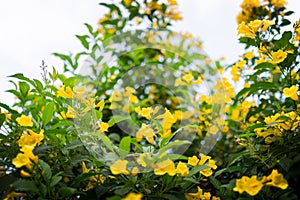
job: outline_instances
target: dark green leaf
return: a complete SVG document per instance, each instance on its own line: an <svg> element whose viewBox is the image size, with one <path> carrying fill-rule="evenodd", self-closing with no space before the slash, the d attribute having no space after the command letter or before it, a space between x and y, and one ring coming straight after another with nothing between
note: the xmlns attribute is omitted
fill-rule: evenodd
<svg viewBox="0 0 300 200"><path fill-rule="evenodd" d="M59 194L63 197L67 197L72 195L76 193L77 190L75 188L67 187L61 187L58 192L59 192Z"/></svg>
<svg viewBox="0 0 300 200"><path fill-rule="evenodd" d="M3 113L1 113L0 116L0 127L1 127L6 119L6 115Z"/></svg>
<svg viewBox="0 0 300 200"><path fill-rule="evenodd" d="M29 191L37 193L39 192L38 188L33 181L21 179L18 180L13 183L13 185L16 191L24 191L29 192Z"/></svg>
<svg viewBox="0 0 300 200"><path fill-rule="evenodd" d="M59 182L62 178L62 176L56 176L52 178L50 185L50 187L54 187L58 182L59 184Z"/></svg>
<svg viewBox="0 0 300 200"><path fill-rule="evenodd" d="M46 182L49 183L51 179L52 175L52 172L50 167L47 163L40 159L39 158L38 162L40 166L44 173L44 175L43 175Z"/></svg>

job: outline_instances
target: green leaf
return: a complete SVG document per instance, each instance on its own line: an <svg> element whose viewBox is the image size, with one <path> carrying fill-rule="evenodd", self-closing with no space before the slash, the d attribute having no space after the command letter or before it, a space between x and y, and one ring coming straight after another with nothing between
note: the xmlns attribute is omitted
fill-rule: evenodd
<svg viewBox="0 0 300 200"><path fill-rule="evenodd" d="M18 112L17 111L12 109L7 105L0 102L0 107L1 107L5 109L12 114L18 114Z"/></svg>
<svg viewBox="0 0 300 200"><path fill-rule="evenodd" d="M174 147L179 146L186 145L191 143L190 141L180 140L176 140L172 142L171 142L165 146L161 148L160 149L158 153L160 154L158 155L164 154L168 150Z"/></svg>
<svg viewBox="0 0 300 200"><path fill-rule="evenodd" d="M229 161L227 166L229 167L229 166L233 164L237 161L241 159L243 156L251 154L247 151L242 151L242 152L234 154L234 155Z"/></svg>
<svg viewBox="0 0 300 200"><path fill-rule="evenodd" d="M199 172L202 170L210 168L209 166L203 165L198 165L200 166L196 166L194 167L190 170L188 175L186 176L189 177L190 177Z"/></svg>
<svg viewBox="0 0 300 200"><path fill-rule="evenodd" d="M210 175L209 179L213 186L218 190L222 189L221 188L221 184L215 177L211 176Z"/></svg>
<svg viewBox="0 0 300 200"><path fill-rule="evenodd" d="M119 122L130 119L130 116L113 116L113 118L111 118L108 122L108 124L110 127Z"/></svg>
<svg viewBox="0 0 300 200"><path fill-rule="evenodd" d="M63 197L67 197L72 195L76 193L77 190L75 188L67 187L61 187L58 192L59 192L59 194Z"/></svg>
<svg viewBox="0 0 300 200"><path fill-rule="evenodd" d="M112 151L114 151L112 142L111 141L109 138L110 137L105 136L107 135L101 134L98 133L99 136L102 140L105 145Z"/></svg>
<svg viewBox="0 0 300 200"><path fill-rule="evenodd" d="M34 86L34 82L28 78L26 77L21 73L19 73L9 76L10 77L16 78L20 80L23 80L30 83L30 84Z"/></svg>
<svg viewBox="0 0 300 200"><path fill-rule="evenodd" d="M293 14L295 12L293 11L286 11L288 12L284 13L284 16L289 16Z"/></svg>
<svg viewBox="0 0 300 200"><path fill-rule="evenodd" d="M55 106L54 102L50 102L45 106L42 116L42 120L45 127L51 120L53 116L54 112L54 106Z"/></svg>
<svg viewBox="0 0 300 200"><path fill-rule="evenodd" d="M38 91L42 91L43 87L43 85L39 80L35 79L33 79L35 83L35 87Z"/></svg>
<svg viewBox="0 0 300 200"><path fill-rule="evenodd" d="M59 183L59 182L62 178L62 176L56 176L52 178L50 185L50 187L54 187L55 185Z"/></svg>
<svg viewBox="0 0 300 200"><path fill-rule="evenodd" d="M86 23L84 23L84 24L87 28L90 34L93 34L93 28L90 24Z"/></svg>
<svg viewBox="0 0 300 200"><path fill-rule="evenodd" d="M288 44L290 39L291 39L293 35L291 31L285 31L282 36L279 40L276 40L272 43L274 43L275 49L282 49Z"/></svg>
<svg viewBox="0 0 300 200"><path fill-rule="evenodd" d="M16 191L24 191L29 192L29 191L37 193L39 192L38 188L33 181L21 179L18 180L13 183L13 185Z"/></svg>
<svg viewBox="0 0 300 200"><path fill-rule="evenodd" d="M131 137L129 136L127 136L123 138L122 139L120 142L119 147L121 159L124 159L126 157L130 150L131 141Z"/></svg>
<svg viewBox="0 0 300 200"><path fill-rule="evenodd" d="M262 69L274 69L276 66L275 65L268 62L265 62L261 63L255 66L254 68L255 70Z"/></svg>
<svg viewBox="0 0 300 200"><path fill-rule="evenodd" d="M86 40L90 37L87 35L82 35L84 36L77 35L76 36L81 42L83 46L87 49L89 49L89 42Z"/></svg>
<svg viewBox="0 0 300 200"><path fill-rule="evenodd" d="M52 176L52 172L50 167L47 163L40 159L39 158L38 162L40 166L44 173L43 178L44 176L44 180L48 183L50 182Z"/></svg>
<svg viewBox="0 0 300 200"><path fill-rule="evenodd" d="M255 40L247 37L242 37L240 38L239 39L240 43L244 43L248 46L256 46L256 44Z"/></svg>
<svg viewBox="0 0 300 200"><path fill-rule="evenodd" d="M3 113L1 113L0 116L0 127L1 127L6 119L6 115Z"/></svg>
<svg viewBox="0 0 300 200"><path fill-rule="evenodd" d="M25 82L19 82L20 91L22 96L25 97L28 95L28 90L29 92L30 86Z"/></svg>

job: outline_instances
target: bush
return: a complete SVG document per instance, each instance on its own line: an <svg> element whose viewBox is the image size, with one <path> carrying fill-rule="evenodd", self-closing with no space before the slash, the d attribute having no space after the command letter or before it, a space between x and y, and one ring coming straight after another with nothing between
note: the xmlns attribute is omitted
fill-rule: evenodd
<svg viewBox="0 0 300 200"><path fill-rule="evenodd" d="M64 62L64 74L59 74L54 67L48 74L46 63L42 63L42 80L31 79L20 73L10 76L15 88L8 91L16 96L16 102L11 106L1 103L0 123L1 127L0 193L4 199L170 199L297 199L299 195L299 128L300 120L298 102L300 20L294 24L294 31L282 31L283 27L291 24L287 17L294 12L285 10L286 1L245 1L241 4L242 12L237 16L239 41L245 44L245 52L236 63L224 67L222 62L210 60L203 51L201 42L188 33L174 33L171 29L173 21L182 20L176 0L160 1L142 0L124 0L99 4L107 8L107 12L96 27L86 24L88 34L75 36L81 41L85 51L69 55L53 53ZM240 90L236 85L244 85Z"/></svg>

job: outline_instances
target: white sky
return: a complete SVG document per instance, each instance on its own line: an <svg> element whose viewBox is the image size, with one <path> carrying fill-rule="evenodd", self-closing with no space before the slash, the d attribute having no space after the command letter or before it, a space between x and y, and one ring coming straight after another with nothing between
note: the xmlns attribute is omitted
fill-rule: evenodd
<svg viewBox="0 0 300 200"><path fill-rule="evenodd" d="M0 102L11 104L13 96L4 92L5 90L12 89L13 85L9 82L7 76L17 73L22 73L27 77L40 79L40 64L43 59L51 70L53 65L62 73L62 62L57 58L51 55L54 52L64 53L73 52L79 52L82 48L80 43L74 34L86 34L85 22L95 26L100 17L104 14L99 5L100 0L6 0L8 1L1 0L0 13L0 89ZM176 24L176 30L181 31L188 31L201 38L207 53L211 58L217 59L224 55L230 64L238 59L239 52L243 52L243 46L239 44L236 35L236 23L235 19L237 14L240 10L239 6L242 0L178 0L180 9L184 18L183 21ZM300 17L300 0L288 0L288 9L296 12L293 16L294 21Z"/></svg>

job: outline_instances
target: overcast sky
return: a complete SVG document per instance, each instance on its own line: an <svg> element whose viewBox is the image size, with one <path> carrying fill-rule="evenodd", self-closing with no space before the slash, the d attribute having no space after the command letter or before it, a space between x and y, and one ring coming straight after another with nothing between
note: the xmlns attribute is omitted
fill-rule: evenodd
<svg viewBox="0 0 300 200"><path fill-rule="evenodd" d="M84 23L88 23L92 25L96 25L97 21L104 13L98 4L100 0L6 0L8 1L1 0L0 13L0 23L1 27L0 34L0 102L11 104L12 99L12 95L8 95L4 91L12 88L12 84L8 83L8 76L17 73L23 73L31 78L36 78L40 79L40 64L43 59L51 70L53 65L60 71L62 71L62 64L59 59L51 55L54 52L66 53L71 52L77 52L81 50L80 42L76 39L75 34L82 34L86 33ZM235 61L242 50L243 46L238 44L236 33L236 24L235 17L240 10L239 6L242 0L178 0L180 9L184 18L182 22L177 23L175 29L179 31L188 31L201 38L204 44L205 50L211 58L216 59L225 56L228 63ZM300 15L300 0L287 0L289 9L296 11L292 19L296 20Z"/></svg>

